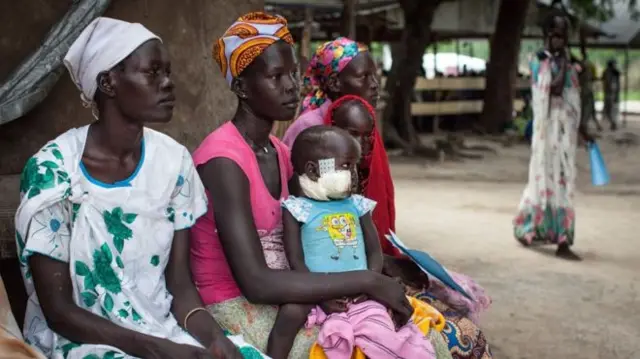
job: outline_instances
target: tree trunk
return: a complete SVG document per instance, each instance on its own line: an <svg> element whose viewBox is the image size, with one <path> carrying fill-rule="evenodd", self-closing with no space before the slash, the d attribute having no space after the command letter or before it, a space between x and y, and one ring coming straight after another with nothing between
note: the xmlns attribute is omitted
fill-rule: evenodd
<svg viewBox="0 0 640 359"><path fill-rule="evenodd" d="M512 118L518 60L522 32L524 28L528 8L531 0L502 0L494 33L491 40L490 57L487 67L486 78L486 88L484 94L484 101L483 112L481 116L481 123L487 133L496 133L500 131L505 123L509 122Z"/></svg>
<svg viewBox="0 0 640 359"><path fill-rule="evenodd" d="M401 147L409 152L413 152L420 146L420 142L412 122L411 109L411 101L416 79L420 68L425 51L431 40L431 25L435 11L443 0L401 0L400 3L404 12L405 24L398 49L394 51L392 67L387 79L386 88L388 99L384 114L385 138L386 142L397 147Z"/></svg>

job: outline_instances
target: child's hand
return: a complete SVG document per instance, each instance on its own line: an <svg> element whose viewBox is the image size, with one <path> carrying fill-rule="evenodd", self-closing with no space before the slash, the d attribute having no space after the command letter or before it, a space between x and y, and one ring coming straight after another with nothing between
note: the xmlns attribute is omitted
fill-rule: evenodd
<svg viewBox="0 0 640 359"><path fill-rule="evenodd" d="M347 311L348 302L350 302L346 299L336 299L332 300L329 300L324 302L320 304L321 309L328 315L335 313L342 313Z"/></svg>

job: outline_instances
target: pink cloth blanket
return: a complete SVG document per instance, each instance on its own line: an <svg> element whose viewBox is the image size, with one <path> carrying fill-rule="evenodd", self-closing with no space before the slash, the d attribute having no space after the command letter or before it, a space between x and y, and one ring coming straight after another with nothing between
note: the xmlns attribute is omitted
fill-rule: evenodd
<svg viewBox="0 0 640 359"><path fill-rule="evenodd" d="M431 280L427 293L438 299L468 318L478 326L480 315L490 307L492 300L481 286L471 278L463 274L448 270L450 276L475 300L471 300L454 290L436 280Z"/></svg>
<svg viewBox="0 0 640 359"><path fill-rule="evenodd" d="M327 315L320 307L313 308L306 324L308 328L318 325L322 325L318 337L318 343L323 349L328 359L350 359L355 346L361 349L368 359L408 358L435 359L436 355L432 345L415 324L409 323L396 331L394 324L386 308L378 302L369 300L358 304L350 304L346 312Z"/></svg>

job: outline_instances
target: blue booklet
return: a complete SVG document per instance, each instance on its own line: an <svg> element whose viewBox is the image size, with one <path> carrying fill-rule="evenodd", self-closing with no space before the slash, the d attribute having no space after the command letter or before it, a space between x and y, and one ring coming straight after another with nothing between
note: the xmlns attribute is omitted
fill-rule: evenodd
<svg viewBox="0 0 640 359"><path fill-rule="evenodd" d="M474 300L449 274L444 267L426 252L410 249L399 239L393 231L390 231L390 235L386 235L386 238L397 248L404 254L411 258L416 265L424 272L429 275L434 277L444 284L463 295L469 299Z"/></svg>

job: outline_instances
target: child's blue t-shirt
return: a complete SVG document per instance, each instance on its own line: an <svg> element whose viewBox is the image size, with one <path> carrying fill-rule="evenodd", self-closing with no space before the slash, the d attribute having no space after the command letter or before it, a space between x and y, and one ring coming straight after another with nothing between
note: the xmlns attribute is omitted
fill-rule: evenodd
<svg viewBox="0 0 640 359"><path fill-rule="evenodd" d="M368 268L364 238L359 218L374 210L376 202L359 195L354 195L341 200L318 201L307 198L291 196L282 201L283 208L287 209L297 221L301 223L301 241L306 265L311 272L331 273L364 270Z"/></svg>

